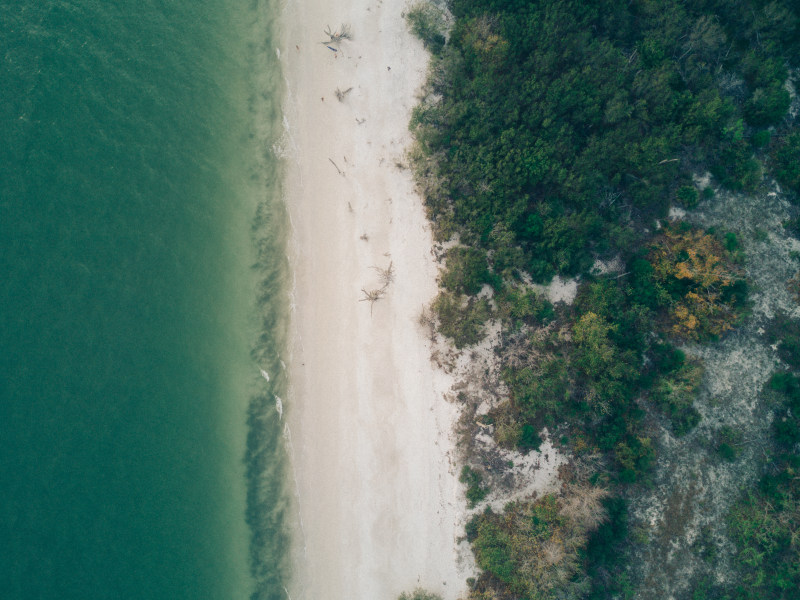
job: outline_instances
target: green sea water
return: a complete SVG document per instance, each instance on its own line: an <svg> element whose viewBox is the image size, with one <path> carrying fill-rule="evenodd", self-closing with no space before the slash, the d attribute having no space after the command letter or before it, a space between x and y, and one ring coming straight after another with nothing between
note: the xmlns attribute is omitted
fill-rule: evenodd
<svg viewBox="0 0 800 600"><path fill-rule="evenodd" d="M0 0L0 405L0 597L11 599L193 599L282 598L286 544L282 516L283 455L275 399L285 384L280 360L285 328L284 214L280 202L280 165L272 149L279 131L280 71L274 48L276 6L265 0ZM262 367L272 375L269 384L258 372Z"/></svg>

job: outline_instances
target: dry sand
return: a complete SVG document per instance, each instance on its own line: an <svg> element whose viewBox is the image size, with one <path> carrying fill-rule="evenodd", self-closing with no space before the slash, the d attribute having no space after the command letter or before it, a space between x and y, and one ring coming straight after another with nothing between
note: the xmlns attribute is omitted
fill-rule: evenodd
<svg viewBox="0 0 800 600"><path fill-rule="evenodd" d="M410 171L399 167L410 141L407 125L427 68L427 54L409 32L402 16L408 4L375 0L293 0L284 7L281 55L287 77L286 119L287 203L292 225L291 262L295 280L292 303L293 337L289 422L298 525L293 554L294 579L289 592L294 600L394 600L400 592L422 586L452 600L464 591L466 573L459 567L456 537L463 531L464 501L453 462L452 429L458 410L442 398L453 382L432 365L426 331L417 323L420 312L436 293L437 266L430 252L432 241L420 198L415 194ZM354 40L342 42L335 53L322 44L325 26L336 28L343 22L350 24ZM372 310L361 291L381 287L377 267L385 268L391 263L396 276ZM337 100L334 90L352 88L342 102Z"/></svg>

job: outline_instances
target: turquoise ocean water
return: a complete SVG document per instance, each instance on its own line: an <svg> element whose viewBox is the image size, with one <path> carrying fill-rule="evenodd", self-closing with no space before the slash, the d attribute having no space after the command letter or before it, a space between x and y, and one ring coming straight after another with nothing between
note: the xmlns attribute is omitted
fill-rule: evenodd
<svg viewBox="0 0 800 600"><path fill-rule="evenodd" d="M281 427L274 404L285 384L280 360L285 328L284 214L280 201L280 166L270 150L279 130L280 77L274 41L276 7L268 0L0 0L0 501L0 597L11 599L193 599L282 598L286 543L283 524ZM269 383L258 374L261 367L272 375Z"/></svg>

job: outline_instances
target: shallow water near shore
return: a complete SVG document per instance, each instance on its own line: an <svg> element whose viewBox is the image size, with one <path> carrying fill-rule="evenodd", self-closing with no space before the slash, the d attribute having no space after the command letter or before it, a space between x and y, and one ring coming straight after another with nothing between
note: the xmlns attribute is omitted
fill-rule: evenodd
<svg viewBox="0 0 800 600"><path fill-rule="evenodd" d="M284 597L283 452L275 403L286 384L280 361L285 339L285 216L280 201L280 166L271 149L279 127L280 73L272 39L277 8L267 0L73 0L0 0L0 80L0 274L0 501L0 583L3 597L25 599L220 599Z"/></svg>

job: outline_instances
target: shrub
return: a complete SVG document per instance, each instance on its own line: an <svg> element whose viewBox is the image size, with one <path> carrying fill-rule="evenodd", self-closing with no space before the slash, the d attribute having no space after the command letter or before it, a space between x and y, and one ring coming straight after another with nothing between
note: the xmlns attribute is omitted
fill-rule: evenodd
<svg viewBox="0 0 800 600"><path fill-rule="evenodd" d="M642 436L628 436L625 440L618 443L614 449L614 457L620 469L620 481L627 483L632 483L641 479L642 476L650 470L653 461L655 457L655 452L650 438Z"/></svg>
<svg viewBox="0 0 800 600"><path fill-rule="evenodd" d="M800 132L794 132L784 138L781 142L777 144L771 155L772 170L776 178L780 183L796 193L800 195Z"/></svg>
<svg viewBox="0 0 800 600"><path fill-rule="evenodd" d="M800 324L793 320L782 318L776 325L780 332L775 336L777 341L779 357L788 365L794 369L800 369Z"/></svg>
<svg viewBox="0 0 800 600"><path fill-rule="evenodd" d="M670 419L673 431L679 436L686 434L698 424L701 417L693 405L704 371L700 361L692 360L682 364L667 375L663 376L657 380L651 391L651 398L667 415Z"/></svg>
<svg viewBox="0 0 800 600"><path fill-rule="evenodd" d="M484 283L489 282L489 273L485 252L469 247L456 247L449 250L446 255L446 268L441 278L441 282L444 288L454 293L473 295L480 291Z"/></svg>
<svg viewBox="0 0 800 600"><path fill-rule="evenodd" d="M466 495L470 508L474 507L477 503L483 500L487 495L489 490L484 486L482 474L466 465L464 465L460 474L459 481L467 486Z"/></svg>
<svg viewBox="0 0 800 600"><path fill-rule="evenodd" d="M542 440L534 426L527 423L522 426L519 440L517 446L524 454L532 450L538 450L542 442Z"/></svg>
<svg viewBox="0 0 800 600"><path fill-rule="evenodd" d="M757 127L764 127L777 123L786 114L791 102L789 93L784 87L782 81L775 80L767 87L757 88L745 103L743 110L746 121L751 125Z"/></svg>
<svg viewBox="0 0 800 600"><path fill-rule="evenodd" d="M725 142L720 149L717 162L711 165L710 171L725 188L733 190L743 190L752 191L761 180L762 172L760 163L754 159L752 149L744 140Z"/></svg>
<svg viewBox="0 0 800 600"><path fill-rule="evenodd" d="M484 325L490 314L488 302L484 299L467 298L446 292L441 292L432 305L433 310L439 320L439 331L444 335L452 339L457 348L461 348L478 343L485 337Z"/></svg>
<svg viewBox="0 0 800 600"><path fill-rule="evenodd" d="M742 433L726 425L720 429L718 436L718 441L716 449L719 455L725 460L729 462L734 462L738 457L741 451L740 448L743 438Z"/></svg>
<svg viewBox="0 0 800 600"><path fill-rule="evenodd" d="M468 528L477 563L483 571L470 598L526 598L534 600L557 597L558 591L568 584L579 570L581 555L589 534L605 519L605 508L602 503L605 491L588 486L574 486L558 499L552 495L545 495L533 501L508 503L502 515L487 511L473 519Z"/></svg>
<svg viewBox="0 0 800 600"><path fill-rule="evenodd" d="M685 207L689 209L694 208L698 202L698 191L692 186L683 186L678 189L676 196L679 202Z"/></svg>
<svg viewBox="0 0 800 600"><path fill-rule="evenodd" d="M758 148L762 148L769 145L771 138L771 134L769 130L765 129L755 132L752 136L751 141L754 147Z"/></svg>
<svg viewBox="0 0 800 600"><path fill-rule="evenodd" d="M406 13L405 17L412 31L423 43L426 48L433 54L438 55L444 47L446 40L443 34L446 27L444 16L441 10L430 2L422 1L416 4Z"/></svg>
<svg viewBox="0 0 800 600"><path fill-rule="evenodd" d="M555 315L554 307L543 295L530 288L506 288L498 298L498 310L500 318L506 323L516 326L524 323L529 325L538 324L546 324L554 319Z"/></svg>
<svg viewBox="0 0 800 600"><path fill-rule="evenodd" d="M569 399L569 376L567 364L563 358L557 357L552 357L541 360L533 367L524 367L520 369L506 369L502 377L511 390L514 404L526 420L537 422L543 421L547 423L552 421L555 415L563 411L563 404Z"/></svg>

